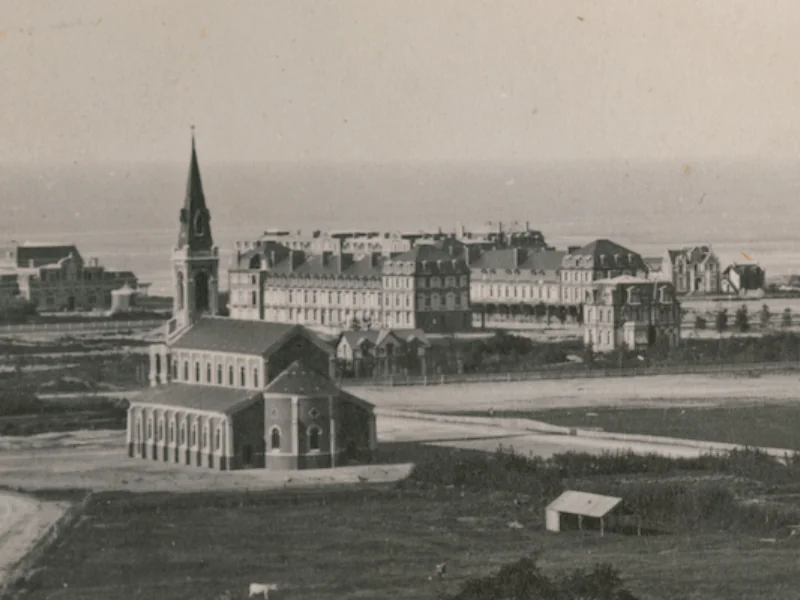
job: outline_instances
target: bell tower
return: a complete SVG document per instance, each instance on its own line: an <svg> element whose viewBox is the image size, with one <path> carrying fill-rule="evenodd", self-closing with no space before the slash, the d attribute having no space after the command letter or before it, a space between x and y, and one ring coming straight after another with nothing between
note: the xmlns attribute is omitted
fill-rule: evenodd
<svg viewBox="0 0 800 600"><path fill-rule="evenodd" d="M219 257L218 248L214 245L210 225L210 214L207 208L203 190L195 145L194 126L192 126L191 151L191 158L184 205L179 214L179 232L177 244L172 253L172 271L174 291L173 315L180 329L190 325L203 315L218 315L219 287L218 279Z"/></svg>

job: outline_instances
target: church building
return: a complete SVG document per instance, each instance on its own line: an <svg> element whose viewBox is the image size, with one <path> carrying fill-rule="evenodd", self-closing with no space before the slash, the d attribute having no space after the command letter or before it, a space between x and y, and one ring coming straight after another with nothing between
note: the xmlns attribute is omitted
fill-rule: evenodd
<svg viewBox="0 0 800 600"><path fill-rule="evenodd" d="M167 323L165 343L150 346L150 389L131 400L126 431L129 457L222 470L253 468L299 469L332 467L370 459L377 443L374 406L339 389L333 381L336 365L335 348L301 325L241 320L219 316L219 252L213 241L209 214L203 191L193 135L192 152L184 206L180 213L178 242L172 253L174 292L173 318Z"/></svg>

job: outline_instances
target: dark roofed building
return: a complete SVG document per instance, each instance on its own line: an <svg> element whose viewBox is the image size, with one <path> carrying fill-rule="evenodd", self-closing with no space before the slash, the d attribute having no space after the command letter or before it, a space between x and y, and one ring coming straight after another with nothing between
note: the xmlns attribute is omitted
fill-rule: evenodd
<svg viewBox="0 0 800 600"><path fill-rule="evenodd" d="M126 286L137 292L139 283L133 272L108 270L100 265L96 257L85 261L74 244L19 244L13 243L0 249L0 269L16 279L15 289L20 297L33 303L39 312L65 311L66 312L111 309L112 293Z"/></svg>
<svg viewBox="0 0 800 600"><path fill-rule="evenodd" d="M349 253L330 251L308 253L276 244L270 247L261 245L239 254L236 267L229 272L230 302L229 306L231 317L241 319L349 328L354 325L382 328L418 328L428 331L458 331L471 328L471 313L469 303L469 269L465 258L431 244L422 244L405 251L386 254L374 252Z"/></svg>
<svg viewBox="0 0 800 600"><path fill-rule="evenodd" d="M71 257L81 264L83 260L75 245L30 245L24 244L16 247L16 262L18 268L38 268L47 265L54 265L63 260Z"/></svg>
<svg viewBox="0 0 800 600"><path fill-rule="evenodd" d="M358 377L365 374L382 375L404 372L427 374L426 352L431 343L421 329L380 329L382 330L346 331L341 333L336 345L336 353L339 371Z"/></svg>
<svg viewBox="0 0 800 600"><path fill-rule="evenodd" d="M209 221L199 177L193 138L191 166L184 209L180 214L179 247L173 251L172 260L176 291L174 316L165 329L166 342L150 347L150 391L133 399L128 412L127 437L129 457L218 469L330 467L357 457L368 457L375 446L375 420L371 405L342 393L335 385L335 348L301 325L221 318L216 314L216 276L219 258L208 227Z"/></svg>
<svg viewBox="0 0 800 600"><path fill-rule="evenodd" d="M553 250L531 250L520 248L513 248L488 251L471 263L471 302L490 313L511 311L511 307L517 307L520 314L531 314L534 306L540 304L560 304L560 274L561 264L566 252Z"/></svg>
<svg viewBox="0 0 800 600"><path fill-rule="evenodd" d="M586 302L590 295L594 281L626 275L643 278L647 277L647 268L641 255L617 243L607 239L598 239L565 255L561 267L561 299L564 304L579 306Z"/></svg>
<svg viewBox="0 0 800 600"><path fill-rule="evenodd" d="M377 442L373 406L368 403L342 391L327 378L300 362L295 362L263 391L267 408L265 429L267 442L266 467L281 469L325 468L342 464L342 461L356 459L375 448Z"/></svg>
<svg viewBox="0 0 800 600"><path fill-rule="evenodd" d="M130 457L221 470L256 468L287 469L326 468L369 459L377 444L374 409L372 405L340 390L327 376L297 360L262 389L241 389L202 385L176 384L154 388L132 400L128 412L128 452Z"/></svg>

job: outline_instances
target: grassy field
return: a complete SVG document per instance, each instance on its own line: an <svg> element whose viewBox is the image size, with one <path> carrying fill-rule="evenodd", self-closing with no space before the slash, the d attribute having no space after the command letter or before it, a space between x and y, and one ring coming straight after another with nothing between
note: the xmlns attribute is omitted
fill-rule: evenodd
<svg viewBox="0 0 800 600"><path fill-rule="evenodd" d="M227 590L242 599L250 582L275 582L292 587L286 598L320 599L377 598L436 598L441 592L454 593L466 579L486 575L506 563L539 551L544 570L561 571L607 562L620 569L631 591L644 599L799 599L800 575L796 568L796 544L764 544L753 538L726 534L644 537L571 533L553 534L542 531L540 514L518 509L504 493L461 493L451 490L362 490L309 495L297 500L282 494L124 495L97 495L78 524L45 557L26 597L35 600L49 598L84 600L115 598L211 599ZM436 563L446 558L449 562L447 578L441 582L427 581ZM506 524L514 518L525 525L524 530L510 529Z"/></svg>
<svg viewBox="0 0 800 600"><path fill-rule="evenodd" d="M760 404L756 405L735 405L723 407L699 407L629 408L601 407L585 408L565 408L529 411L497 410L495 417L529 418L560 426L573 427L596 428L611 432L651 435L738 444L753 446L782 448L800 450L800 404ZM457 414L486 417L486 411L464 411Z"/></svg>

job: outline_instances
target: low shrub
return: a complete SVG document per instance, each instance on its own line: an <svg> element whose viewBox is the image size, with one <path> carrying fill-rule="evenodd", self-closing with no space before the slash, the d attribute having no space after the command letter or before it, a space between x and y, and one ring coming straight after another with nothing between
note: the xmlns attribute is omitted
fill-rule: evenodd
<svg viewBox="0 0 800 600"><path fill-rule="evenodd" d="M460 487L464 489L502 491L530 495L535 506L544 506L568 488L620 497L650 526L671 531L688 531L699 529L762 532L800 521L800 508L773 504L746 504L736 493L731 485L732 480L753 481L759 485L790 484L800 479L800 458L794 456L784 464L762 451L755 449L736 450L723 454L710 454L692 458L674 458L651 454L640 455L632 452L610 452L597 455L573 452L553 455L550 459L522 455L509 448L501 447L492 455L454 453L438 455L432 460L423 459L416 463L410 475L410 480L428 484ZM710 475L723 476L726 481L708 481ZM691 473L692 479L678 476ZM655 475L658 479L645 479Z"/></svg>
<svg viewBox="0 0 800 600"><path fill-rule="evenodd" d="M623 587L623 582L617 571L607 564L597 564L590 572L578 570L550 578L543 573L533 558L524 558L504 566L496 573L486 577L467 580L457 594L448 596L449 600L492 600L496 599L525 600L536 598L543 600L571 600L578 598L589 600L637 600L634 596Z"/></svg>

